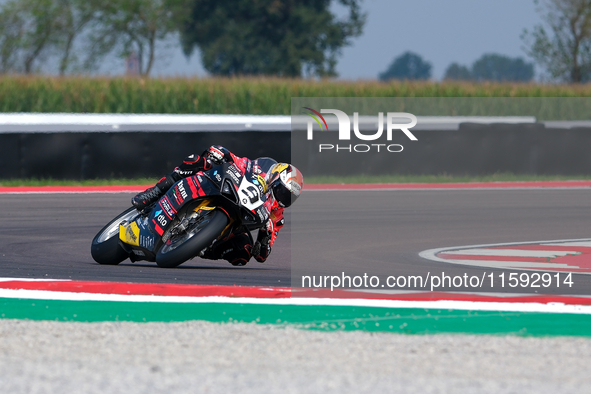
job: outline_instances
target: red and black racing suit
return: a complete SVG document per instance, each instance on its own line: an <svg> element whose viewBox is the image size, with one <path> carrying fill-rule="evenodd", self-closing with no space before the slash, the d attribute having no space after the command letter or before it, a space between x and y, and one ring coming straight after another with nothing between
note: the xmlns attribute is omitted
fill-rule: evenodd
<svg viewBox="0 0 591 394"><path fill-rule="evenodd" d="M270 190L271 196L266 202L270 215L268 221L259 229L256 242L253 242L250 232L245 229L239 229L233 233L226 239L216 244L201 257L214 260L223 259L236 266L246 265L252 256L259 262L264 262L268 257L280 230L284 226L283 208L277 203ZM177 181L183 178L191 176L200 171L207 170L213 167L206 155L207 150L201 156L194 154L186 157L181 165L175 168L174 172L162 179L157 183L163 194ZM247 167L252 166L254 172L260 175L264 178L275 161L269 158L262 158L251 160L245 157L239 157L228 151L230 157L225 157L223 161L232 162L244 173Z"/></svg>

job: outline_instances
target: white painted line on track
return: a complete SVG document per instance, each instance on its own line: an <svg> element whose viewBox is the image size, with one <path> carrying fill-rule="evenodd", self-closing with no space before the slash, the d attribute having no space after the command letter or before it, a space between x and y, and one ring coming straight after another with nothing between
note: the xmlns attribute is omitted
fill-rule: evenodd
<svg viewBox="0 0 591 394"><path fill-rule="evenodd" d="M468 264L463 260L449 260L438 257L438 254L455 250L466 249L470 249L487 248L505 246L527 245L540 244L544 245L553 244L563 246L575 246L574 243L591 243L591 239L587 238L582 239L552 240L520 242L502 243L446 247L431 249L420 252L419 256L428 260L451 264L468 265L473 265L486 268L487 260L482 260L474 261ZM513 269L519 269L529 271L544 271L544 268L528 268L524 267L520 268L510 267ZM574 274L591 275L591 272L573 272ZM556 272L558 271L548 270L550 272ZM522 264L522 262L518 262L518 264Z"/></svg>
<svg viewBox="0 0 591 394"><path fill-rule="evenodd" d="M543 246L556 246L577 247L591 247L591 241L580 241L576 242L570 242L558 243L554 243L540 244Z"/></svg>
<svg viewBox="0 0 591 394"><path fill-rule="evenodd" d="M361 299L306 298L279 298L275 299L265 298L219 297L148 296L144 295L126 295L57 292L29 290L16 290L0 289L0 298L40 300L75 301L107 301L175 303L209 303L232 304L271 305L329 306L347 306L393 308L417 309L460 310L505 312L567 313L572 314L591 314L591 305L567 305L560 303L515 303L443 300L437 301L413 301L391 300Z"/></svg>
<svg viewBox="0 0 591 394"><path fill-rule="evenodd" d="M473 248L475 249L449 250L439 253L439 255L444 255L448 254L459 255L484 256L495 256L526 257L549 258L561 256L581 254L581 252L575 251L553 251L531 250L507 249L487 249Z"/></svg>
<svg viewBox="0 0 591 394"><path fill-rule="evenodd" d="M0 278L0 282L15 281L37 282L45 282L64 281L71 281L71 279L59 279L31 278L13 278L3 277L5 278Z"/></svg>
<svg viewBox="0 0 591 394"><path fill-rule="evenodd" d="M577 269L581 267L577 266L572 266L565 264L554 263L530 262L501 261L485 260L467 260L448 259L444 260L449 263L483 267L498 268L516 268L517 264L521 268L528 268L532 269L536 268L543 269L553 269L551 268L570 269L568 268Z"/></svg>

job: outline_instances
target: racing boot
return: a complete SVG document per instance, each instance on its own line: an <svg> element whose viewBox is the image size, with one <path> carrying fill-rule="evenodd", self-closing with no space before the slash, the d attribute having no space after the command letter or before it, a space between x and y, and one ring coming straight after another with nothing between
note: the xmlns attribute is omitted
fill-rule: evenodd
<svg viewBox="0 0 591 394"><path fill-rule="evenodd" d="M149 188L133 197L131 201L132 205L139 211L143 211L147 207L154 203L168 191L174 184L177 180L178 175L174 173L160 179L158 183L153 187Z"/></svg>

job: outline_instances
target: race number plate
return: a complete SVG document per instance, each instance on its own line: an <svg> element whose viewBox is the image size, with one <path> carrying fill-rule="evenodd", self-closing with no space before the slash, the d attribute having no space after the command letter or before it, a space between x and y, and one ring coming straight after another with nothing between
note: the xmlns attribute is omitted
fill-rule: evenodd
<svg viewBox="0 0 591 394"><path fill-rule="evenodd" d="M263 204L264 202L262 199L261 191L258 185L250 181L245 177L241 181L238 192L241 204L246 208L250 210L254 210Z"/></svg>

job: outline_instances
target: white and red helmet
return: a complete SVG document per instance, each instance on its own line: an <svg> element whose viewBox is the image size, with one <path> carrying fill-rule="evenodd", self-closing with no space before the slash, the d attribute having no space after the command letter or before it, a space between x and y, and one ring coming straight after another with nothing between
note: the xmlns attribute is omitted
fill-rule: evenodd
<svg viewBox="0 0 591 394"><path fill-rule="evenodd" d="M303 176L299 170L293 165L285 163L278 163L269 171L269 185L277 202L283 207L289 207L299 196L303 188Z"/></svg>

